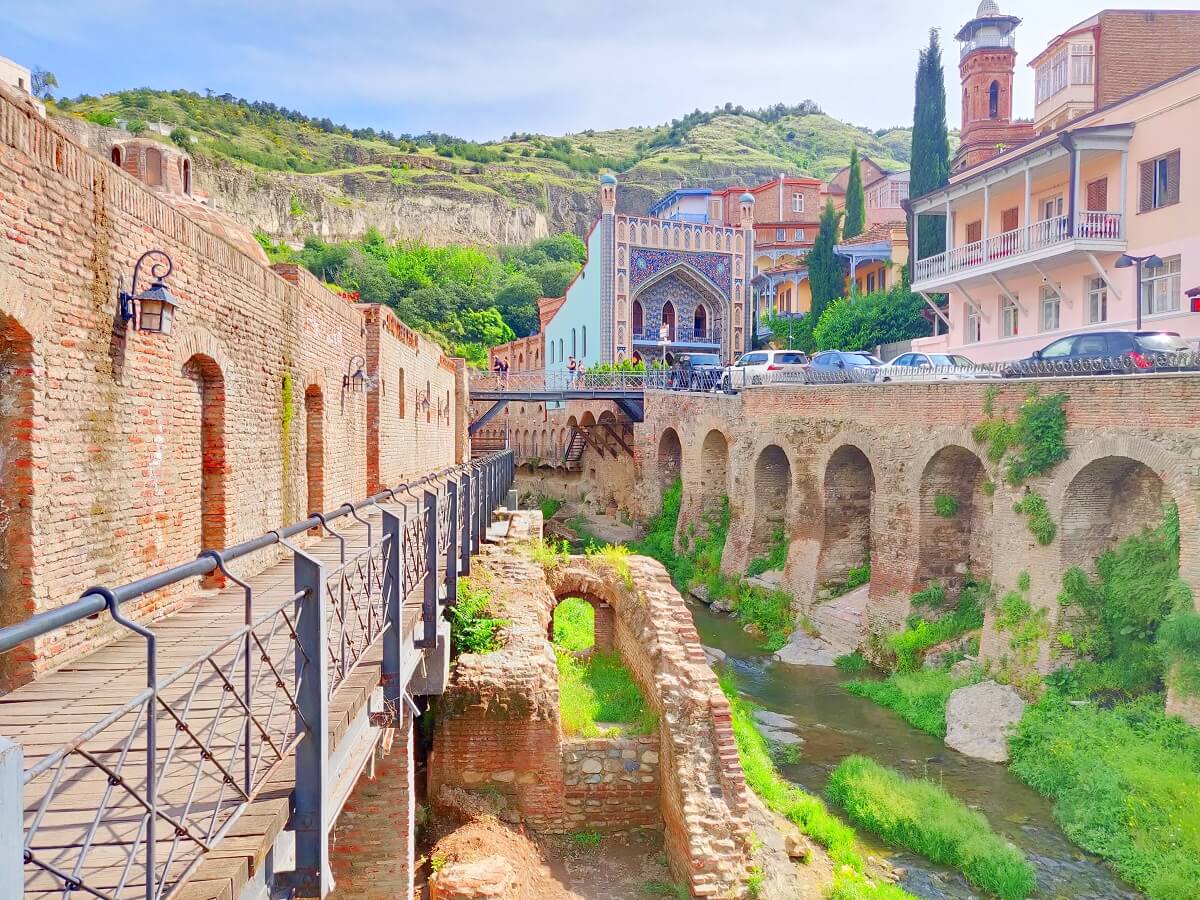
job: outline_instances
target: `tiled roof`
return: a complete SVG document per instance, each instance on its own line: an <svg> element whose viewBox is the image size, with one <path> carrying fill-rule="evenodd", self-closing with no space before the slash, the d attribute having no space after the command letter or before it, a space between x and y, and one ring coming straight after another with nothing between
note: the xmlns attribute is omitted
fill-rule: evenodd
<svg viewBox="0 0 1200 900"><path fill-rule="evenodd" d="M902 220L875 224L856 236L840 241L838 246L851 246L878 243L891 240L894 229L906 227Z"/></svg>

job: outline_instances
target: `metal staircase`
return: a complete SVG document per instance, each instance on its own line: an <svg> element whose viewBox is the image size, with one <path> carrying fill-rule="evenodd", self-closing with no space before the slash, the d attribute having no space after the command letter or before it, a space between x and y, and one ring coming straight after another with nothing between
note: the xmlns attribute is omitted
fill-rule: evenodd
<svg viewBox="0 0 1200 900"><path fill-rule="evenodd" d="M587 445L587 439L584 431L576 427L571 429L570 437L567 443L563 458L563 463L569 467L579 462Z"/></svg>

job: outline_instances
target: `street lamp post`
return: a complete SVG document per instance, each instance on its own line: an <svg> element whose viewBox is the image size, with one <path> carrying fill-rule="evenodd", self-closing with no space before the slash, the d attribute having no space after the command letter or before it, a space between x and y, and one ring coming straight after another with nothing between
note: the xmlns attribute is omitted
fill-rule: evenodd
<svg viewBox="0 0 1200 900"><path fill-rule="evenodd" d="M1143 266L1148 269L1155 269L1162 268L1164 264L1162 259L1155 254L1137 256L1126 254L1122 254L1115 263L1115 268L1124 268L1135 267L1136 271L1136 314L1136 321L1135 330L1141 331L1142 326L1142 274Z"/></svg>

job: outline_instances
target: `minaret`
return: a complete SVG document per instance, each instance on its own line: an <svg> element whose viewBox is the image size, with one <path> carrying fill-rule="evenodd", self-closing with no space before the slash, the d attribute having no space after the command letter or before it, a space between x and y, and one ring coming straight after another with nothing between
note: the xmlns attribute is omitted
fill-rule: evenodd
<svg viewBox="0 0 1200 900"><path fill-rule="evenodd" d="M739 223L743 232L744 242L742 268L735 264L729 320L734 327L726 329L730 334L722 339L725 358L731 361L750 348L749 343L753 332L752 323L751 281L754 256L754 219L755 197L748 191L741 195L739 205Z"/></svg>
<svg viewBox="0 0 1200 900"><path fill-rule="evenodd" d="M962 94L961 142L952 164L952 171L994 157L1002 148L1015 142L1012 126L1012 91L1016 58L1014 33L1021 20L1014 16L1002 14L995 0L981 0L974 19L964 25L956 36L961 45L960 66Z"/></svg>
<svg viewBox="0 0 1200 900"><path fill-rule="evenodd" d="M616 274L614 262L616 229L615 220L617 178L605 172L599 179L601 214L599 227L601 231L601 249L600 272L601 279L600 342L600 362L609 363L615 361L617 355L615 327L615 286Z"/></svg>

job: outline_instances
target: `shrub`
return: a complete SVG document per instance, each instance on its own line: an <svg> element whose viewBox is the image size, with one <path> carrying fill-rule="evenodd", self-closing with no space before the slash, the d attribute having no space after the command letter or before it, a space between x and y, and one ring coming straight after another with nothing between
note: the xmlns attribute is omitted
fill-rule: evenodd
<svg viewBox="0 0 1200 900"><path fill-rule="evenodd" d="M836 657L834 661L835 666L841 671L846 673L855 674L867 671L870 667L870 665L864 656L858 651Z"/></svg>
<svg viewBox="0 0 1200 900"><path fill-rule="evenodd" d="M1014 505L1014 511L1028 516L1028 528L1039 544L1046 545L1051 544L1056 534L1056 526L1049 512L1045 499L1032 490L1027 490L1023 498Z"/></svg>
<svg viewBox="0 0 1200 900"><path fill-rule="evenodd" d="M889 636L886 641L889 648L895 653L898 672L912 672L919 668L923 659L923 651L965 633L982 627L984 618L983 610L977 595L977 590L964 588L960 595L959 603L954 611L934 621L928 621L919 617L914 619L904 631Z"/></svg>
<svg viewBox="0 0 1200 900"><path fill-rule="evenodd" d="M126 127L126 131L133 136L137 136L143 134L147 129L147 124L145 121L138 119L132 119L127 122Z"/></svg>
<svg viewBox="0 0 1200 900"><path fill-rule="evenodd" d="M780 526L773 532L768 551L765 556L752 559L748 566L747 573L751 578L769 571L782 570L786 562L788 542L784 528Z"/></svg>
<svg viewBox="0 0 1200 900"><path fill-rule="evenodd" d="M634 585L633 578L628 559L632 552L626 545L619 545L605 544L601 546L592 545L587 548L586 553L588 557L603 562L612 568L628 589L633 589Z"/></svg>
<svg viewBox="0 0 1200 900"><path fill-rule="evenodd" d="M106 127L114 127L116 122L116 117L113 112L105 110L98 110L89 113L85 116L86 120L98 125Z"/></svg>
<svg viewBox="0 0 1200 900"><path fill-rule="evenodd" d="M970 809L939 786L929 781L908 778L865 757L855 755L847 758L832 772L827 788L828 795L844 809L851 821L870 829L891 843L919 853L936 863L956 867L975 885L1006 900L1021 900L1031 894L1036 886L1033 869L1017 849L994 832L983 815Z"/></svg>
<svg viewBox="0 0 1200 900"><path fill-rule="evenodd" d="M500 631L509 621L489 616L489 610L492 598L489 591L475 584L468 578L461 578L458 583L457 600L447 608L447 617L450 621L452 652L455 656L464 653L486 654L501 648Z"/></svg>
<svg viewBox="0 0 1200 900"><path fill-rule="evenodd" d="M548 520L552 518L563 505L563 501L556 498L547 497L543 496L538 498L538 504L544 520Z"/></svg>
<svg viewBox="0 0 1200 900"><path fill-rule="evenodd" d="M1011 771L1053 802L1055 817L1071 841L1111 862L1117 871L1154 900L1191 900L1200 881L1200 790L1200 731L1164 714L1161 695L1144 697L1102 709L1090 704L1075 706L1060 692L1052 690L1027 709L1011 741Z"/></svg>
<svg viewBox="0 0 1200 900"><path fill-rule="evenodd" d="M937 516L944 518L953 518L958 512L960 508L960 502L956 497L950 494L942 493L938 493L934 499L934 509Z"/></svg>
<svg viewBox="0 0 1200 900"><path fill-rule="evenodd" d="M647 705L639 687L616 653L594 653L585 661L580 661L569 651L559 648L556 652L559 675L560 709L563 730L568 735L586 737L649 734L656 729L657 717ZM601 730L600 723L612 726Z"/></svg>
<svg viewBox="0 0 1200 900"><path fill-rule="evenodd" d="M846 583L847 589L853 589L870 582L871 578L871 569L869 561L862 566L850 569L847 574Z"/></svg>
<svg viewBox="0 0 1200 900"><path fill-rule="evenodd" d="M763 649L773 653L785 645L794 628L791 596L781 591L769 591L755 586L741 585L736 595L733 610L739 620L752 627L762 643Z"/></svg>
<svg viewBox="0 0 1200 900"><path fill-rule="evenodd" d="M570 560L570 553L566 541L557 541L553 538L530 541L530 547L531 558L545 571L550 572L560 565L564 565Z"/></svg>
<svg viewBox="0 0 1200 900"><path fill-rule="evenodd" d="M188 150L191 146L192 140L191 133L185 128L181 126L177 126L170 131L169 136L170 141L182 149Z"/></svg>

